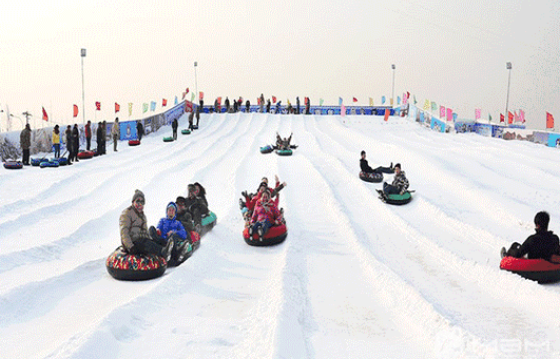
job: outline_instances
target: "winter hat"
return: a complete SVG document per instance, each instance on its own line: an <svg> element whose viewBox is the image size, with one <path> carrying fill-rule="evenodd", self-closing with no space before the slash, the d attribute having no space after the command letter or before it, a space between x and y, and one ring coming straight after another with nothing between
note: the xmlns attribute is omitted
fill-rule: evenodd
<svg viewBox="0 0 560 359"><path fill-rule="evenodd" d="M397 168L401 169L401 165L402 164L398 163L394 165L394 169L395 168L399 167Z"/></svg>
<svg viewBox="0 0 560 359"><path fill-rule="evenodd" d="M186 199L184 197L180 196L178 196L175 202L176 204L181 205L186 204Z"/></svg>
<svg viewBox="0 0 560 359"><path fill-rule="evenodd" d="M139 198L140 198L145 201L145 197L142 191L136 189L132 199L132 202L134 202Z"/></svg>
<svg viewBox="0 0 560 359"><path fill-rule="evenodd" d="M173 217L173 220L176 216L177 212L177 206L174 202L170 202L167 206L166 209L166 213L167 215L167 211L170 207L174 208L175 214Z"/></svg>
<svg viewBox="0 0 560 359"><path fill-rule="evenodd" d="M265 182L261 182L260 186L259 184L259 189L264 186L266 190L267 187L268 189L268 184Z"/></svg>

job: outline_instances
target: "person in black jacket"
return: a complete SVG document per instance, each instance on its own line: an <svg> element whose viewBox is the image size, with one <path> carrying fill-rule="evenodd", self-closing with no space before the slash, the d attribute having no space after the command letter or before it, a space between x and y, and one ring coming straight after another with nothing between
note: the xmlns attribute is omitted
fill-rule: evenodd
<svg viewBox="0 0 560 359"><path fill-rule="evenodd" d="M96 131L97 149L97 153L98 155L102 155L103 153L103 133L102 122L98 122L98 126Z"/></svg>
<svg viewBox="0 0 560 359"><path fill-rule="evenodd" d="M177 140L177 136L178 122L176 118L172 121L173 137L174 138L172 139Z"/></svg>
<svg viewBox="0 0 560 359"><path fill-rule="evenodd" d="M68 154L68 163L71 164L74 157L73 154L74 147L73 144L72 129L70 125L68 125L66 130L65 132L66 142L66 146Z"/></svg>
<svg viewBox="0 0 560 359"><path fill-rule="evenodd" d="M224 102L226 110L226 113L229 113L230 111L230 101L228 97L227 96Z"/></svg>
<svg viewBox="0 0 560 359"><path fill-rule="evenodd" d="M247 100L245 106L246 104L246 113L249 113L250 111L250 102L251 101Z"/></svg>
<svg viewBox="0 0 560 359"><path fill-rule="evenodd" d="M200 198L196 196L197 191L194 184L188 184L188 195L185 201L185 206L192 216L193 220L195 224L196 231L200 233L201 224L202 216L208 214L208 208Z"/></svg>
<svg viewBox="0 0 560 359"><path fill-rule="evenodd" d="M79 125L75 124L72 131L72 139L74 162L79 162L78 158L79 146L79 140L80 136L78 126Z"/></svg>
<svg viewBox="0 0 560 359"><path fill-rule="evenodd" d="M366 153L363 149L361 152L360 167L362 172L367 173L387 173L391 174L394 173L393 165L391 162L390 167L384 167L380 166L374 169L370 167L367 160L366 159Z"/></svg>
<svg viewBox="0 0 560 359"><path fill-rule="evenodd" d="M138 141L139 140L140 142L144 134L144 129L143 125L139 119L136 126L137 130Z"/></svg>
<svg viewBox="0 0 560 359"><path fill-rule="evenodd" d="M549 213L542 211L536 214L534 221L536 233L528 237L521 245L515 241L507 252L504 247L502 250L502 257L507 256L521 258L527 255L528 259L541 259L550 260L552 255L560 255L560 244L559 237L551 231L548 231L548 226L550 219Z"/></svg>

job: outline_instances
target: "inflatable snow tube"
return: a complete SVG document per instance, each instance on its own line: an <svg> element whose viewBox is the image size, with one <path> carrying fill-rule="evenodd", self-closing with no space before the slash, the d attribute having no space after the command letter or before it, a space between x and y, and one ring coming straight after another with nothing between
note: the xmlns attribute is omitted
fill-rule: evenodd
<svg viewBox="0 0 560 359"><path fill-rule="evenodd" d="M368 173L361 171L359 175L359 178L364 181L367 182L374 183L378 183L383 181L383 174L381 173Z"/></svg>
<svg viewBox="0 0 560 359"><path fill-rule="evenodd" d="M508 256L502 258L500 265L500 269L515 273L527 279L535 281L539 283L551 283L560 281L560 256L553 255L550 261L542 259L530 259L510 257Z"/></svg>
<svg viewBox="0 0 560 359"><path fill-rule="evenodd" d="M40 168L50 167L54 168L58 168L60 165L58 161L44 161L40 163Z"/></svg>
<svg viewBox="0 0 560 359"><path fill-rule="evenodd" d="M19 161L7 161L3 163L5 169L20 169L23 167L23 163Z"/></svg>
<svg viewBox="0 0 560 359"><path fill-rule="evenodd" d="M165 142L172 142L174 141L173 137L164 137L163 140Z"/></svg>
<svg viewBox="0 0 560 359"><path fill-rule="evenodd" d="M56 161L58 162L60 166L64 166L68 164L68 159L63 157L61 157L57 159L51 159L51 161Z"/></svg>
<svg viewBox="0 0 560 359"><path fill-rule="evenodd" d="M140 141L138 140L129 140L128 143L129 146L136 146L140 145Z"/></svg>
<svg viewBox="0 0 560 359"><path fill-rule="evenodd" d="M31 165L36 167L40 165L42 161L43 162L49 161L45 158L43 158L37 159L39 158L34 158L30 160L31 164Z"/></svg>
<svg viewBox="0 0 560 359"><path fill-rule="evenodd" d="M281 156L291 156L293 152L292 151L291 149L280 149L275 151L277 152L276 153Z"/></svg>
<svg viewBox="0 0 560 359"><path fill-rule="evenodd" d="M93 151L80 151L77 155L78 159L91 159L94 155Z"/></svg>
<svg viewBox="0 0 560 359"><path fill-rule="evenodd" d="M212 230L212 229L215 225L217 221L217 217L213 212L209 211L209 213L203 217L202 216L201 223L201 232L200 234L201 236Z"/></svg>
<svg viewBox="0 0 560 359"><path fill-rule="evenodd" d="M408 191L401 195L402 194L386 194L381 190L377 190L379 194L379 198L384 202L389 204L398 205L403 205L409 203L412 199L411 193Z"/></svg>
<svg viewBox="0 0 560 359"><path fill-rule="evenodd" d="M191 131L187 129L184 129L180 132L184 135L188 135L191 134Z"/></svg>
<svg viewBox="0 0 560 359"><path fill-rule="evenodd" d="M110 275L114 278L119 280L136 281L152 279L162 276L167 267L167 263L164 258L156 255L138 255L128 254L121 245L106 259L106 267Z"/></svg>
<svg viewBox="0 0 560 359"><path fill-rule="evenodd" d="M260 152L263 154L267 154L273 152L274 148L272 146L268 145L267 146L261 147L260 148Z"/></svg>
<svg viewBox="0 0 560 359"><path fill-rule="evenodd" d="M268 232L263 236L263 240L261 242L257 233L253 233L252 240L249 235L249 229L245 228L243 232L243 236L246 243L252 246L270 246L278 244L283 242L287 237L287 228L284 224L276 226L271 227Z"/></svg>

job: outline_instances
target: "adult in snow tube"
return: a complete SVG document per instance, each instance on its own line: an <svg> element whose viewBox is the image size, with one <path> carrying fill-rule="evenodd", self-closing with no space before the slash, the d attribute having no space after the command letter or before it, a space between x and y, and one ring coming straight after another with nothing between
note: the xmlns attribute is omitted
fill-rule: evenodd
<svg viewBox="0 0 560 359"><path fill-rule="evenodd" d="M500 269L509 271L517 274L527 279L535 281L539 283L551 283L560 281L560 256L553 255L550 262L544 259L535 259L517 258L509 256L505 256L500 263Z"/></svg>
<svg viewBox="0 0 560 359"><path fill-rule="evenodd" d="M367 182L374 183L378 183L383 181L383 174L381 173L371 172L367 173L362 171L359 174L359 178L364 181Z"/></svg>
<svg viewBox="0 0 560 359"><path fill-rule="evenodd" d="M6 169L20 169L23 167L23 163L19 161L7 161L3 164Z"/></svg>
<svg viewBox="0 0 560 359"><path fill-rule="evenodd" d="M80 159L91 159L94 155L93 151L80 151L77 156L79 160Z"/></svg>
<svg viewBox="0 0 560 359"><path fill-rule="evenodd" d="M260 152L263 154L267 154L273 152L274 148L270 145L267 145L263 147L260 147Z"/></svg>
<svg viewBox="0 0 560 359"><path fill-rule="evenodd" d="M173 137L164 137L163 140L165 142L172 142L174 141Z"/></svg>
<svg viewBox="0 0 560 359"><path fill-rule="evenodd" d="M269 246L278 244L283 242L287 237L287 229L286 225L282 224L277 226L272 226L264 236L261 242L257 233L252 234L254 235L250 239L249 232L249 228L245 228L243 232L243 236L246 243L252 246Z"/></svg>
<svg viewBox="0 0 560 359"><path fill-rule="evenodd" d="M501 253L503 258L511 258L505 261L503 260L500 268L513 271L529 279L536 280L543 283L560 280L560 267L560 239L552 231L548 231L548 226L550 219L549 213L542 211L537 213L534 220L536 234L529 236L521 245L515 241L507 252L503 247ZM523 258L527 255L528 259Z"/></svg>
<svg viewBox="0 0 560 359"><path fill-rule="evenodd" d="M40 168L50 167L57 168L58 168L60 164L59 163L58 161L44 161L40 163Z"/></svg>
<svg viewBox="0 0 560 359"><path fill-rule="evenodd" d="M106 259L106 267L110 275L114 278L120 280L126 280L135 281L152 279L162 276L167 267L167 262L163 257L153 254L128 254L121 245Z"/></svg>
<svg viewBox="0 0 560 359"><path fill-rule="evenodd" d="M279 149L275 151L277 152L276 153L281 156L291 156L293 152L291 149Z"/></svg>
<svg viewBox="0 0 560 359"><path fill-rule="evenodd" d="M191 134L191 131L188 129L184 129L180 132L184 135L188 135Z"/></svg>
<svg viewBox="0 0 560 359"><path fill-rule="evenodd" d="M129 146L136 146L140 145L140 141L138 140L129 140L128 143Z"/></svg>

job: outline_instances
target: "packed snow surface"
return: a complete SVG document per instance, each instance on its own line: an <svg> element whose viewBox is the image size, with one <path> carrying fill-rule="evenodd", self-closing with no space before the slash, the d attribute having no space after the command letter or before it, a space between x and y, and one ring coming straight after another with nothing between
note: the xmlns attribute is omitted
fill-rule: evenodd
<svg viewBox="0 0 560 359"><path fill-rule="evenodd" d="M0 358L404 358L558 358L560 349L560 284L539 285L499 269L499 249L534 233L534 213L546 209L551 215L550 229L560 232L560 171L558 150L529 142L507 141L470 134L442 134L395 116L384 122L382 117L244 114L202 115L199 129L168 144L161 140L172 133L168 127L146 137L137 148L121 142L116 153L108 143L108 155L56 169L29 167L19 170L0 169ZM146 193L145 211L150 225L157 225L169 201L186 194L188 183L199 182L206 187L210 209L219 217L216 227L202 239L201 247L181 266L168 269L162 278L141 282L115 281L106 271L105 260L120 243L118 217L131 201L135 188ZM264 175L273 183L275 174L289 185L279 194L289 230L286 242L274 247L249 247L242 238L243 223L238 201L243 190L254 192ZM381 203L376 192L382 185L363 182L358 178L360 150L365 150L371 167L400 162L414 191L412 202L402 207ZM259 147L275 142L276 131L299 146L291 157L260 153ZM186 115L180 119L180 129L188 126ZM384 175L389 183L393 175Z"/></svg>

